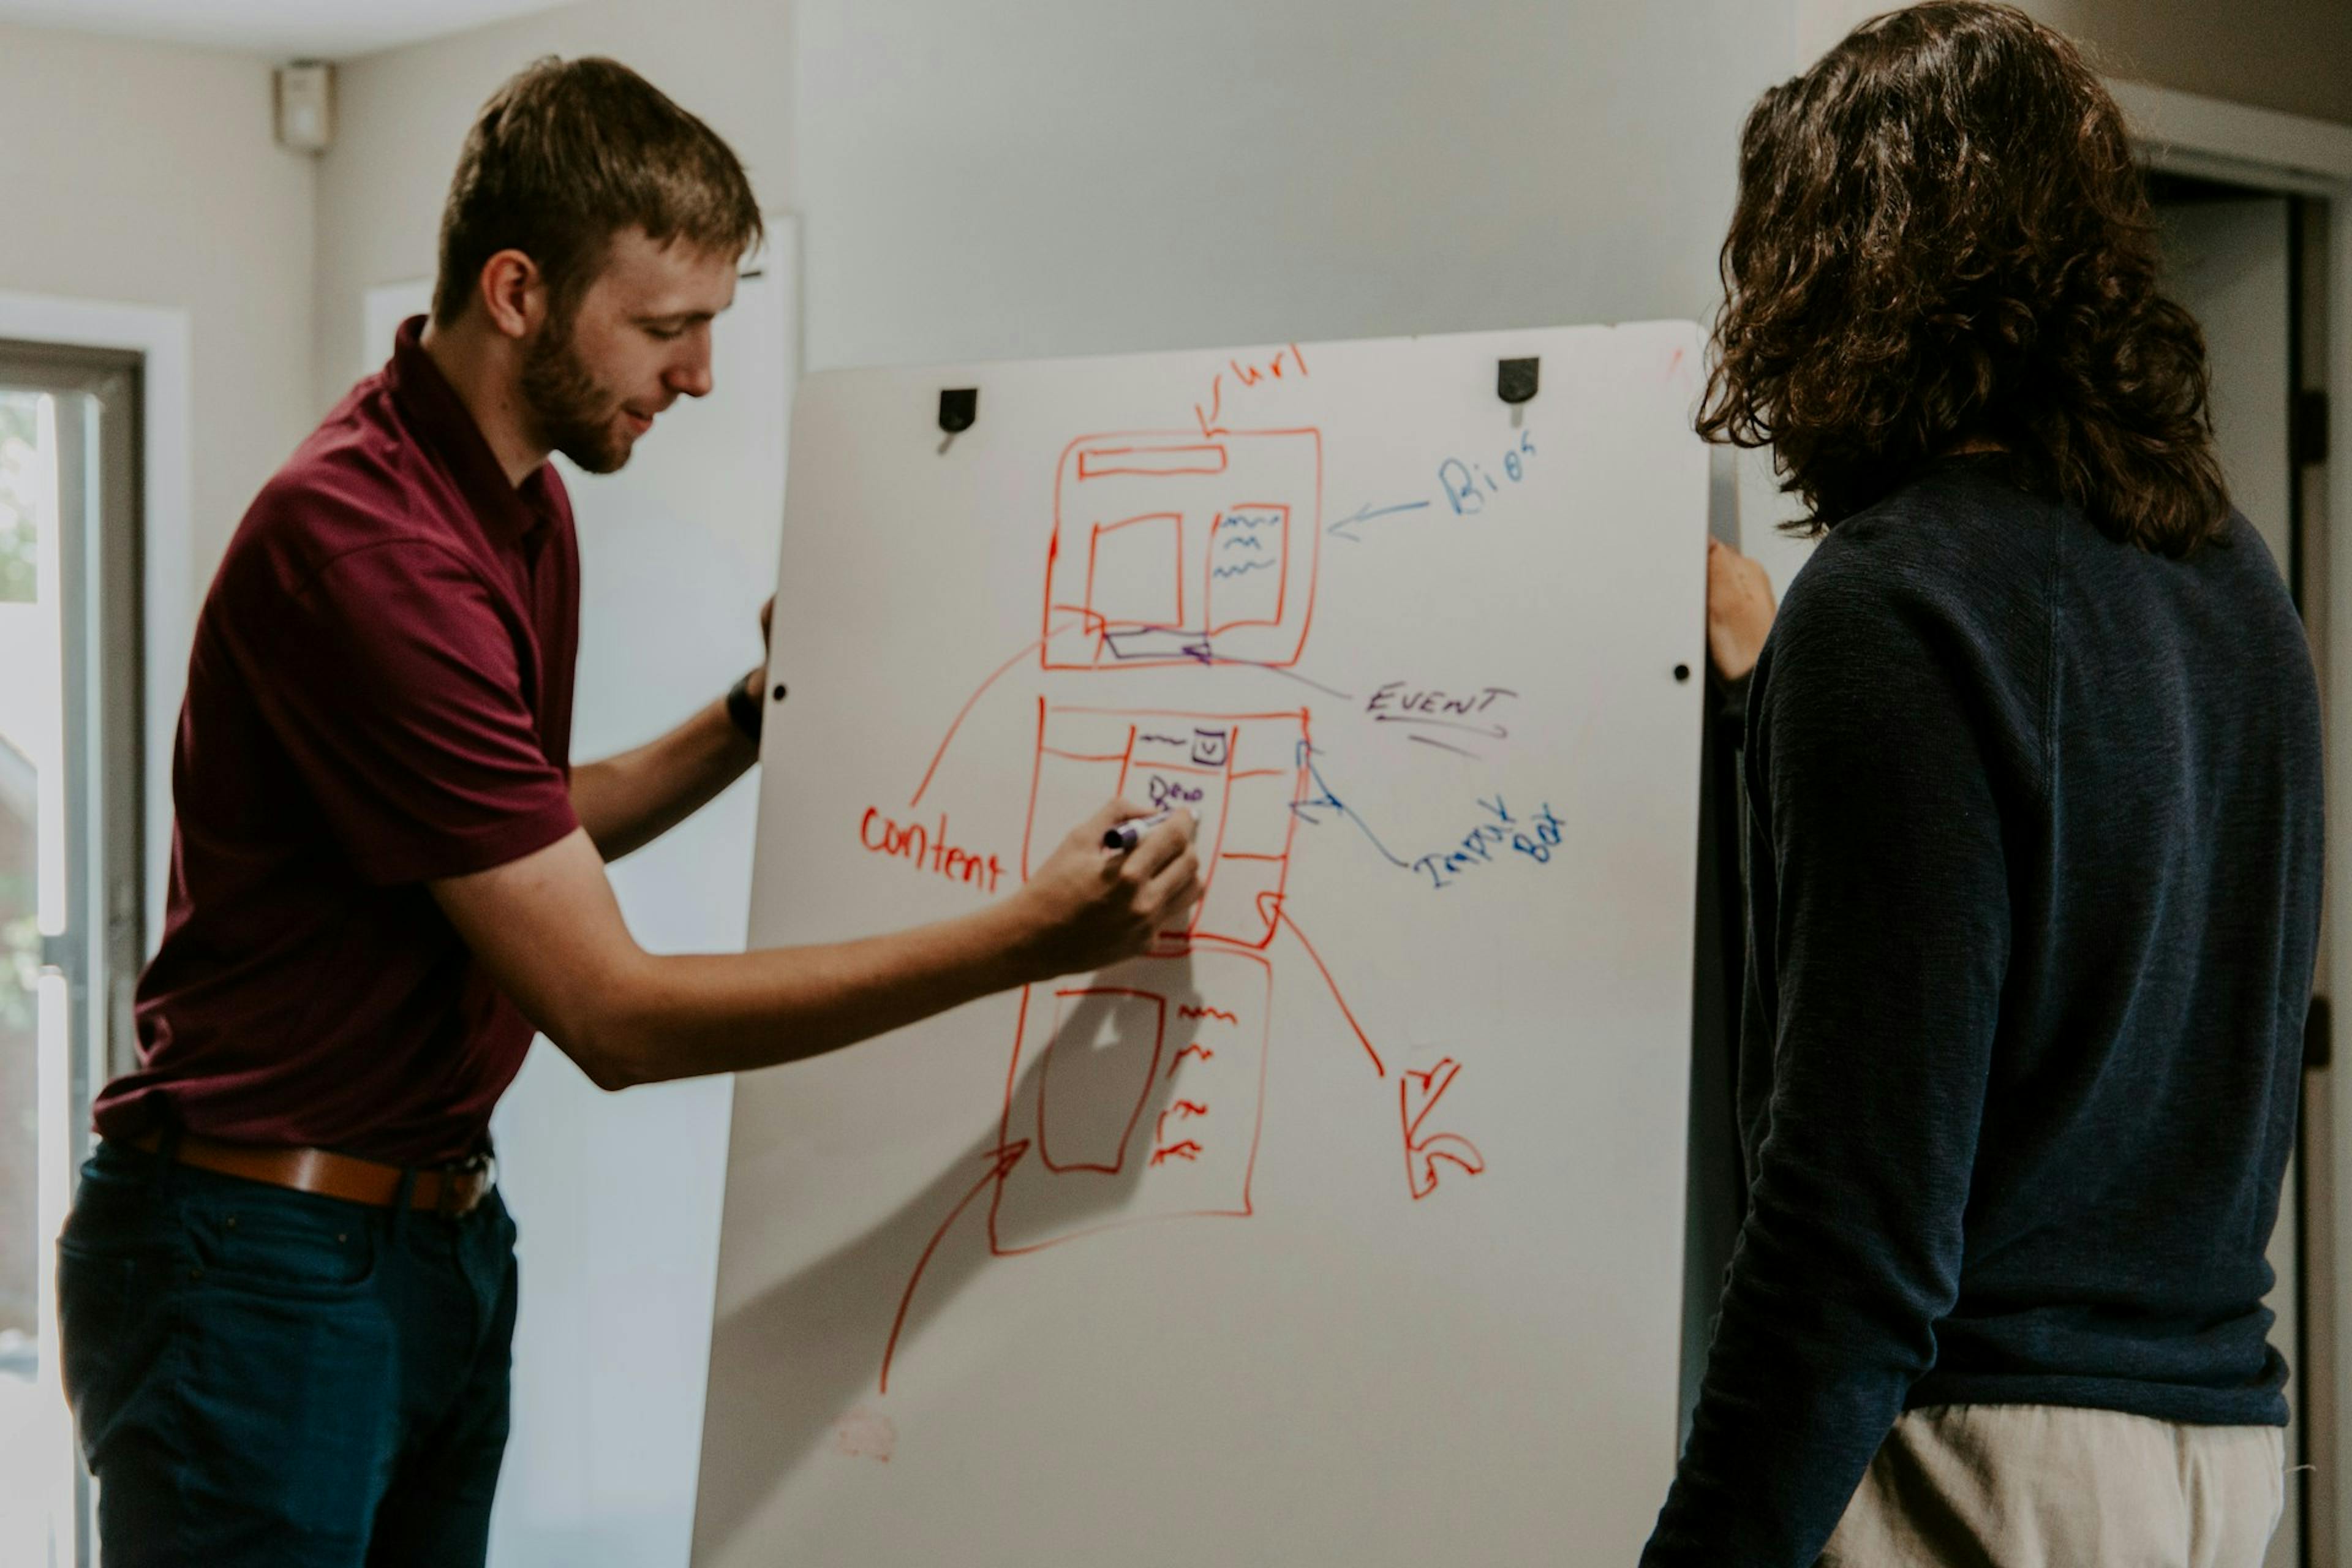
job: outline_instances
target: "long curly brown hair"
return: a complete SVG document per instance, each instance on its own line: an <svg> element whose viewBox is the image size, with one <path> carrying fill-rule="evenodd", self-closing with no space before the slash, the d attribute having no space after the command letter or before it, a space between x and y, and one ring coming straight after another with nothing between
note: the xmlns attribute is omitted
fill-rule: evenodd
<svg viewBox="0 0 2352 1568"><path fill-rule="evenodd" d="M2211 440L2203 338L2192 317L2158 291L2158 256L2148 199L2118 109L2070 41L2008 5L1937 0L1865 22L1806 73L1765 93L1743 130L1739 201L1720 259L1726 292L1698 430L1710 440L1775 448L1784 484L1811 513L1793 527L1818 534L1890 492L1929 460L1965 446L2004 448L2017 483L2074 504L2111 537L2177 557L2225 532L2230 506Z"/></svg>

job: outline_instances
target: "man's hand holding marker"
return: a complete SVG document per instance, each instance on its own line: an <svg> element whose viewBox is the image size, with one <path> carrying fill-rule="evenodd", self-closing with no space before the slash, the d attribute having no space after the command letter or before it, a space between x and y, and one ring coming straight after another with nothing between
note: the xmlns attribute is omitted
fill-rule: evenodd
<svg viewBox="0 0 2352 1568"><path fill-rule="evenodd" d="M1112 801L1072 832L1034 876L1021 896L1039 913L1030 942L1044 973L1088 973L1145 952L1161 930L1180 927L1202 891L1193 841L1200 819L1190 808L1151 814L1123 800Z"/></svg>

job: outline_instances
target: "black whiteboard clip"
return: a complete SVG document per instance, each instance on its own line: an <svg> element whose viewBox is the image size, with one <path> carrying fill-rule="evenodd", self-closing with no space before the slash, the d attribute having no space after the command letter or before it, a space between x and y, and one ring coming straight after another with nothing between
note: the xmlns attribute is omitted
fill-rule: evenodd
<svg viewBox="0 0 2352 1568"><path fill-rule="evenodd" d="M1525 405L1537 395L1539 384L1539 357L1527 357L1498 360L1496 390L1498 397L1511 407L1511 426L1517 429L1522 425Z"/></svg>
<svg viewBox="0 0 2352 1568"><path fill-rule="evenodd" d="M942 456L946 453L955 436L970 428L976 420L977 388L952 388L940 390L937 422L945 435L938 449Z"/></svg>

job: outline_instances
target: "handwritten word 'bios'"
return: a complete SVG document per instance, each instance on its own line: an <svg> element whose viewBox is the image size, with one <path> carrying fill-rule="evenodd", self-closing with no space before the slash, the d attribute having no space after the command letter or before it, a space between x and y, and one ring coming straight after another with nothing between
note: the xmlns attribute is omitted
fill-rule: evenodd
<svg viewBox="0 0 2352 1568"><path fill-rule="evenodd" d="M1433 887L1447 888L1469 871L1496 863L1497 850L1506 856L1516 853L1537 864L1549 864L1563 838L1565 825L1547 804L1539 807L1533 816L1524 820L1512 815L1500 795L1492 800L1479 799L1476 803L1488 818L1475 825L1454 849L1423 855L1412 863L1413 869L1430 877Z"/></svg>
<svg viewBox="0 0 2352 1568"><path fill-rule="evenodd" d="M952 845L948 838L948 818L942 813L935 829L918 824L899 824L871 806L860 820L860 842L868 852L906 861L916 869L994 894L1004 868L996 854L982 855Z"/></svg>
<svg viewBox="0 0 2352 1568"><path fill-rule="evenodd" d="M1485 465L1451 457L1439 466L1438 478L1447 501L1456 516L1477 515L1486 510L1489 498L1524 481L1528 471L1528 459L1537 455L1531 431L1523 431L1516 444L1506 451L1498 466L1503 478L1498 480Z"/></svg>

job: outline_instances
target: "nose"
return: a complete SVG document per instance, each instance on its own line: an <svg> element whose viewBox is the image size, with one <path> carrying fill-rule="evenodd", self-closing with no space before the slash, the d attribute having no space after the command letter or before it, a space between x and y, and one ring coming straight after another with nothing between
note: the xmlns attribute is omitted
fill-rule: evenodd
<svg viewBox="0 0 2352 1568"><path fill-rule="evenodd" d="M672 364L664 376L665 384L677 395L698 398L709 395L714 384L707 339L703 339L686 357Z"/></svg>

